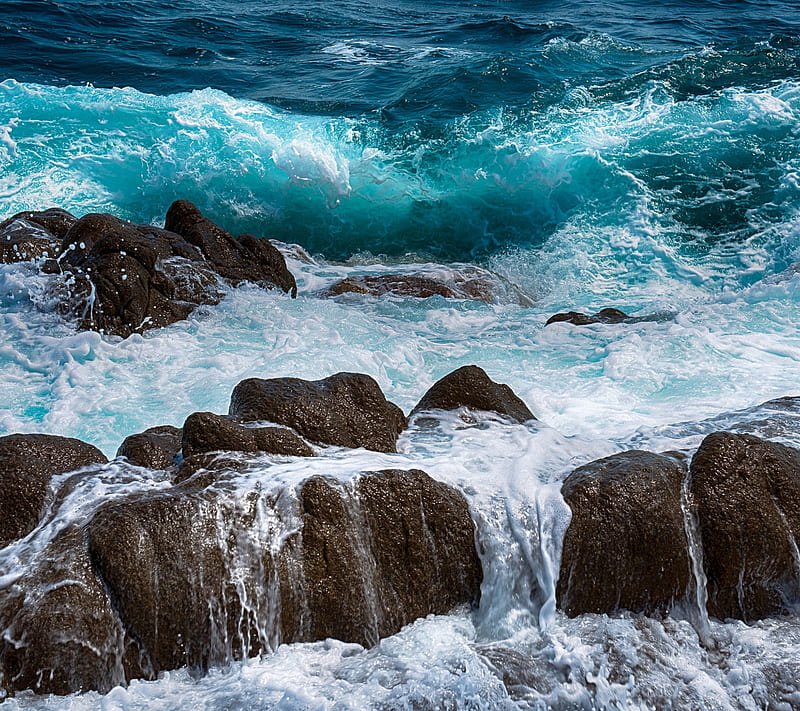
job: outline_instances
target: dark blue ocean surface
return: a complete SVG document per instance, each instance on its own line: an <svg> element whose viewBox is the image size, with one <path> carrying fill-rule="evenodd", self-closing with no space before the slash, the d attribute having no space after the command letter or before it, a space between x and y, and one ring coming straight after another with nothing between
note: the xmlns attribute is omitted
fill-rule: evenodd
<svg viewBox="0 0 800 711"><path fill-rule="evenodd" d="M746 0L661 2L582 0L567 2L419 2L415 1L271 3L210 0L195 2L44 0L5 1L0 26L0 78L57 85L91 83L100 87L129 86L157 95L213 86L236 97L253 99L301 111L350 114L380 110L387 119L454 117L468 111L495 106L544 106L556 101L571 87L606 84L638 73L662 76L689 51L712 46L729 57L726 70L713 61L700 62L677 78L679 92L700 93L740 83L766 82L797 75L800 10L792 0L750 2ZM576 43L570 52L552 53L553 41Z"/></svg>

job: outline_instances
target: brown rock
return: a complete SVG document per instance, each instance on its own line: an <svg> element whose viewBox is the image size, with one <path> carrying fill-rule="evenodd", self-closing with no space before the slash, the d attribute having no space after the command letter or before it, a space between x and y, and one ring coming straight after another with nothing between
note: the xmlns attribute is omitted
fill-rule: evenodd
<svg viewBox="0 0 800 711"><path fill-rule="evenodd" d="M692 459L690 489L697 511L704 552L704 564L707 581L709 614L721 618L756 619L785 611L787 602L800 598L800 562L797 558L797 542L800 538L800 451L755 437L724 432L717 432L707 436Z"/></svg>
<svg viewBox="0 0 800 711"><path fill-rule="evenodd" d="M423 411L436 409L447 410L454 410L464 407L476 410L492 411L521 423L536 419L521 399L513 392L509 386L492 381L483 369L474 365L469 365L460 368L443 377L430 388L411 412L411 416Z"/></svg>
<svg viewBox="0 0 800 711"><path fill-rule="evenodd" d="M690 580L690 560L681 501L681 490L684 470L674 459L642 451L633 450L613 455L577 468L564 481L561 492L572 511L572 519L565 535L557 591L558 605L571 617L585 612L608 613L623 609L649 613L669 610L673 602L685 597Z"/></svg>
<svg viewBox="0 0 800 711"><path fill-rule="evenodd" d="M291 430L283 427L246 427L222 416L206 412L191 414L185 422L183 428L182 449L184 457L190 457L196 454L224 450L247 452L260 452L292 456L313 456L313 450Z"/></svg>
<svg viewBox="0 0 800 711"><path fill-rule="evenodd" d="M144 432L128 436L120 446L116 454L117 457L124 457L132 464L150 469L165 470L173 466L181 448L182 429L171 426L164 425L147 429Z"/></svg>
<svg viewBox="0 0 800 711"><path fill-rule="evenodd" d="M165 225L166 229L179 234L201 251L205 258L221 276L235 284L248 281L267 287L274 286L296 297L297 290L295 279L288 270L283 256L278 249L267 240L245 235L237 239L202 215L199 209L189 201L179 200L172 204L167 213Z"/></svg>
<svg viewBox="0 0 800 711"><path fill-rule="evenodd" d="M240 382L233 391L229 411L230 416L248 421L265 420L292 428L302 436L315 443L354 448L363 447L374 451L395 452L397 439L408 423L401 410L386 399L377 383L368 375L349 373L338 373L317 381L310 381L294 378L278 378L265 380L253 378Z"/></svg>
<svg viewBox="0 0 800 711"><path fill-rule="evenodd" d="M76 439L44 434L12 434L0 438L0 540L0 545L5 545L26 535L36 527L48 498L50 480L53 476L94 464L107 463L107 458L95 447Z"/></svg>
<svg viewBox="0 0 800 711"><path fill-rule="evenodd" d="M605 308L594 314L588 315L573 311L565 312L556 314L549 318L545 325L558 322L568 322L577 325L586 325L598 323L614 324L626 322L630 317L620 310L613 308Z"/></svg>

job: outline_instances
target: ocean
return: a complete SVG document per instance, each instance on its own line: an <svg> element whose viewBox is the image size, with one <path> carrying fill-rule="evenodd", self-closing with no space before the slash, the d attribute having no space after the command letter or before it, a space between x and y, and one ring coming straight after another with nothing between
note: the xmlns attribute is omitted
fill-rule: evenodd
<svg viewBox="0 0 800 711"><path fill-rule="evenodd" d="M344 479L376 468L417 468L462 490L469 501L484 569L480 606L418 620L370 649L333 640L279 646L273 653L215 668L199 679L184 668L102 694L91 691L64 697L22 693L5 701L7 709L199 710L492 709L681 709L789 711L800 708L800 615L750 622L707 620L699 631L696 614L647 617L630 613L570 617L529 593L538 586L552 602L560 544L569 516L558 490L565 476L584 463L632 448L692 454L708 431L735 428L800 447L798 415L758 407L771 399L800 394L800 7L793 0L647 0L311 1L304 4L222 0L5 0L0 15L0 217L51 207L161 225L172 201L187 198L224 229L302 246L286 254L298 286L298 298L244 284L180 322L123 339L75 329L54 307L50 279L30 262L0 265L0 434L42 432L81 438L113 458L124 437L162 423L180 427L193 411L227 412L232 387L245 378L297 377L316 380L340 371L367 373L407 414L433 382L462 365L477 364L524 399L538 421L514 425L486 415L470 423L444 416L436 430L414 425L401 436L397 455L327 448L314 460L264 463L263 487L320 473ZM452 281L475 265L495 274L491 302L399 296L319 298L324 290L342 277L423 273ZM593 313L609 306L635 317L628 324L544 324L557 311ZM138 471L87 490L87 497L169 486ZM4 574L22 560L14 547L0 554ZM515 679L498 671L502 655L518 664Z"/></svg>

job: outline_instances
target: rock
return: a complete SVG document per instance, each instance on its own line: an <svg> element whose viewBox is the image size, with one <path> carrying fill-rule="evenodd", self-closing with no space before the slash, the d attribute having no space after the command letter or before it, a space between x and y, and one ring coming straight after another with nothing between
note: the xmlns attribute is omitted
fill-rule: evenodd
<svg viewBox="0 0 800 711"><path fill-rule="evenodd" d="M379 275L375 276L356 276L343 279L335 283L322 292L322 297L332 297L347 293L356 293L383 296L389 294L420 298L427 298L437 295L447 298L465 298L449 286L436 280L420 276L410 275Z"/></svg>
<svg viewBox="0 0 800 711"><path fill-rule="evenodd" d="M385 452L396 452L397 439L407 424L404 414L397 406L386 400L377 383L368 375L349 373L339 373L320 380L308 381L296 378L248 379L239 383L232 392L229 415L247 421L265 420L292 428L303 437L315 443Z"/></svg>
<svg viewBox="0 0 800 711"><path fill-rule="evenodd" d="M117 451L116 456L125 458L132 464L142 467L159 470L167 470L175 464L175 460L181 449L182 430L172 426L164 425L147 429L141 433L131 435L124 440Z"/></svg>
<svg viewBox="0 0 800 711"><path fill-rule="evenodd" d="M668 611L673 602L685 597L691 578L690 556L681 503L681 490L684 470L674 459L633 449L592 462L575 470L564 481L561 492L572 511L572 519L565 535L557 591L558 604L570 617L585 613L611 613L622 609L648 613Z"/></svg>
<svg viewBox="0 0 800 711"><path fill-rule="evenodd" d="M222 277L234 284L247 281L264 286L275 286L296 296L297 290L295 279L287 269L284 257L278 249L267 240L244 235L237 239L205 217L190 201L178 200L171 205L167 213L165 225L166 229L179 234L200 250L206 259Z"/></svg>
<svg viewBox="0 0 800 711"><path fill-rule="evenodd" d="M731 618L750 620L784 612L788 602L800 600L800 562L797 558L797 543L800 538L800 450L747 435L717 432L706 436L693 458L690 470L690 491L696 510L704 551L703 560L707 582L709 614L722 619Z"/></svg>
<svg viewBox="0 0 800 711"><path fill-rule="evenodd" d="M299 495L303 526L299 547L307 587L309 612L297 636L297 641L331 637L370 646L417 618L433 613L443 614L460 604L475 602L479 596L482 574L474 543L474 528L464 497L451 487L434 481L423 472L391 470L364 474L358 481L352 496L334 481L317 476L304 483Z"/></svg>
<svg viewBox="0 0 800 711"><path fill-rule="evenodd" d="M12 218L0 224L0 263L10 263L56 257L60 252L60 242L38 223L21 218Z"/></svg>
<svg viewBox="0 0 800 711"><path fill-rule="evenodd" d="M474 365L468 365L460 368L443 377L430 388L411 412L410 416L432 409L453 410L465 407L475 410L492 411L520 423L536 419L521 399L515 395L509 386L493 382L482 368Z"/></svg>
<svg viewBox="0 0 800 711"><path fill-rule="evenodd" d="M0 545L4 546L26 535L37 526L49 494L50 477L94 464L107 463L106 457L95 447L76 439L44 434L12 434L0 438L0 540Z"/></svg>
<svg viewBox="0 0 800 711"><path fill-rule="evenodd" d="M198 412L189 416L183 426L182 446L183 456L188 457L198 454L215 451L229 450L254 453L259 452L292 456L313 456L313 450L291 430L281 427L245 427L225 417L206 412Z"/></svg>
<svg viewBox="0 0 800 711"><path fill-rule="evenodd" d="M0 644L0 683L8 692L29 689L39 694L66 694L95 690L104 693L132 678L149 677L148 671L142 668L136 655L131 653L131 646L102 582L98 577L89 557L82 528L74 524L61 532L30 562L22 576L0 590L0 623L4 631Z"/></svg>
<svg viewBox="0 0 800 711"><path fill-rule="evenodd" d="M605 308L590 316L579 312L571 311L556 314L549 318L545 325L550 325L551 323L566 322L576 325L586 325L598 323L615 324L626 322L630 317L620 310L613 308Z"/></svg>
<svg viewBox="0 0 800 711"><path fill-rule="evenodd" d="M331 298L347 293L357 293L380 297L390 294L407 297L426 298L436 295L451 299L460 299L484 302L489 304L498 303L516 303L523 306L531 306L532 302L520 289L501 276L483 268L466 264L464 265L429 265L427 269L405 274L360 275L345 278L333 284L319 294L322 298Z"/></svg>
<svg viewBox="0 0 800 711"><path fill-rule="evenodd" d="M271 649L282 643L334 638L371 645L422 615L448 612L452 607L477 600L482 574L474 543L474 529L464 497L447 485L436 483L421 471L364 473L354 486L315 476L299 487L294 517L285 521L286 507L279 504L287 494L266 495L254 490L233 499L217 488L201 489L192 479L168 493L135 497L105 505L88 525L90 555L109 591L130 638L138 641L140 654L154 674L186 665L198 670ZM265 509L276 512L268 527L259 517Z"/></svg>
<svg viewBox="0 0 800 711"><path fill-rule="evenodd" d="M15 222L21 221L25 223L32 223L40 227L46 232L47 236L56 240L62 240L70 228L77 220L75 216L61 208L50 208L43 211L26 211L18 213L0 223L0 235Z"/></svg>

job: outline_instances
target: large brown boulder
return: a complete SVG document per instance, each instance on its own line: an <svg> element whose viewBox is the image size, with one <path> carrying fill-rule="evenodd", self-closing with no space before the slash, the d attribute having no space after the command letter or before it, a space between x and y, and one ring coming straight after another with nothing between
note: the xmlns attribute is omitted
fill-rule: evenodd
<svg viewBox="0 0 800 711"><path fill-rule="evenodd" d="M255 453L256 452L293 456L313 456L313 450L299 437L289 429L282 427L246 427L226 417L207 412L198 412L189 416L182 427L182 451L184 457L190 457L194 455L208 452L225 450Z"/></svg>
<svg viewBox="0 0 800 711"><path fill-rule="evenodd" d="M297 290L295 279L286 267L285 259L279 250L266 239L258 239L250 235L243 235L237 239L204 216L196 206L185 200L178 200L171 205L166 215L165 228L180 235L201 251L205 258L223 278L235 284L246 280L264 286L275 286L296 296Z"/></svg>
<svg viewBox="0 0 800 711"><path fill-rule="evenodd" d="M785 611L787 603L800 598L800 564L796 545L800 537L800 450L747 435L718 432L706 436L692 460L690 474L690 490L696 509L703 546L703 560L707 582L709 614L721 618L755 619Z"/></svg>
<svg viewBox="0 0 800 711"><path fill-rule="evenodd" d="M474 543L474 529L464 497L450 486L435 482L423 472L390 470L363 474L352 494L335 482L318 476L305 482L299 494L303 525L299 548L307 588L309 612L298 633L298 640L332 637L369 646L416 618L432 613L445 613L457 605L478 600L482 574Z"/></svg>
<svg viewBox="0 0 800 711"><path fill-rule="evenodd" d="M50 479L54 476L94 464L107 463L107 458L95 447L76 439L44 434L12 434L0 438L0 547L26 535L36 527L48 498Z"/></svg>
<svg viewBox="0 0 800 711"><path fill-rule="evenodd" d="M351 373L338 373L320 380L308 381L296 378L246 379L234 387L228 412L233 417L248 421L264 420L292 428L305 438L315 443L385 452L395 452L397 439L407 424L405 416L397 406L387 401L378 384L368 375Z"/></svg>
<svg viewBox="0 0 800 711"><path fill-rule="evenodd" d="M463 495L419 471L366 473L353 486L316 476L304 482L296 494L295 519L285 506L286 493L269 495L252 491L233 502L217 489L191 479L169 492L115 502L104 507L89 523L88 537L92 560L109 590L123 624L153 673L186 665L199 669L275 648L279 643L334 638L371 645L422 615L448 612L452 607L477 600L482 574L474 543L474 527ZM275 511L268 525L262 520L264 508Z"/></svg>
<svg viewBox="0 0 800 711"><path fill-rule="evenodd" d="M561 493L572 511L572 519L565 535L557 591L558 605L571 617L585 612L610 613L621 609L645 612L668 611L673 602L685 597L690 581L690 558L680 494L685 471L674 459L644 451L633 450L613 455L577 468L564 481Z"/></svg>
<svg viewBox="0 0 800 711"><path fill-rule="evenodd" d="M167 425L163 425L147 429L143 432L128 436L122 443L117 451L116 456L125 458L132 464L150 469L165 470L173 466L182 446L182 429Z"/></svg>
<svg viewBox="0 0 800 711"><path fill-rule="evenodd" d="M429 389L411 412L410 417L422 411L437 409L446 410L454 410L464 407L475 410L492 411L520 423L536 419L522 400L513 392L509 386L492 381L483 369L474 365L461 367L440 379Z"/></svg>

